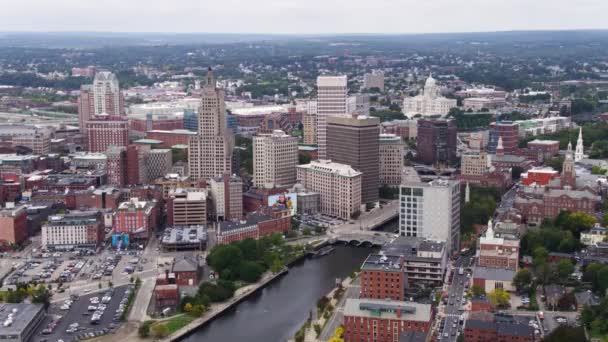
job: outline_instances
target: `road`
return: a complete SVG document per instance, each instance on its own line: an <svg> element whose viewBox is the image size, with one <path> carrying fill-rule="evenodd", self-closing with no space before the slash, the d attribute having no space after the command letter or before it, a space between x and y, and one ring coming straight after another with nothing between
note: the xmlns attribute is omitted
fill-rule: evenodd
<svg viewBox="0 0 608 342"><path fill-rule="evenodd" d="M501 200L496 209L496 215L500 217L502 215L503 215L509 211L513 206L517 191L517 183L516 185L512 187L502 196Z"/></svg>
<svg viewBox="0 0 608 342"><path fill-rule="evenodd" d="M343 309L347 298L356 299L360 297L361 286L360 285L360 277L357 277L353 282L346 287L346 291L345 293L337 304L334 313L331 315L319 337L319 340L324 341L328 341L332 337L335 330L339 325L343 323Z"/></svg>
<svg viewBox="0 0 608 342"><path fill-rule="evenodd" d="M456 341L461 327L458 322L460 316L463 312L461 309L465 291L465 284L469 283L468 275L465 271L461 276L458 271L459 267L465 268L469 266L472 258L472 256L462 256L454 262L454 276L448 290L447 305L445 308L445 321L443 327L440 327L438 336L441 336L441 341Z"/></svg>
<svg viewBox="0 0 608 342"><path fill-rule="evenodd" d="M369 212L362 213L359 218L351 223L347 222L343 224L335 226L331 228L334 234L355 233L359 233L362 231L368 231L384 222L390 220L398 215L398 210L399 200L393 200L383 205L382 208L376 208Z"/></svg>

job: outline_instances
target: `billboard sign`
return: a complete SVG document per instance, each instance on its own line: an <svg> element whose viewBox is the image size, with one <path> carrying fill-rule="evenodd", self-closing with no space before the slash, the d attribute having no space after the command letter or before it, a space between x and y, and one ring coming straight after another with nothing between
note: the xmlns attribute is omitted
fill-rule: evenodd
<svg viewBox="0 0 608 342"><path fill-rule="evenodd" d="M280 194L272 195L268 197L268 206L274 208L285 209L289 209L292 216L296 215L297 209L297 193L282 193Z"/></svg>

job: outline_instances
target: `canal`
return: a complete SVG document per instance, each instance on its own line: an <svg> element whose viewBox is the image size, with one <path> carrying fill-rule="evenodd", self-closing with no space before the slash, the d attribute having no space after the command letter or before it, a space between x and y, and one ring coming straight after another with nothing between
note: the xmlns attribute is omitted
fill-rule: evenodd
<svg viewBox="0 0 608 342"><path fill-rule="evenodd" d="M336 278L343 279L360 266L373 249L368 247L336 246L336 250L331 254L321 257L308 258L291 267L287 274L245 300L183 340L188 342L203 341L246 341L283 342L292 337L306 320L320 297L328 293L335 285Z"/></svg>

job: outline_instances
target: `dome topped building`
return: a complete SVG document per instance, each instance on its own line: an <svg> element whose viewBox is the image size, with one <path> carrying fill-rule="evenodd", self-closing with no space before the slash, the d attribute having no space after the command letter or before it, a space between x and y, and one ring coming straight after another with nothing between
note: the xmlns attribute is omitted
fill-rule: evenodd
<svg viewBox="0 0 608 342"><path fill-rule="evenodd" d="M403 104L403 111L406 116L410 118L418 114L425 116L431 116L446 115L450 109L457 106L457 101L454 99L449 99L441 96L439 87L435 79L429 74L424 86L423 94L418 96L405 98Z"/></svg>

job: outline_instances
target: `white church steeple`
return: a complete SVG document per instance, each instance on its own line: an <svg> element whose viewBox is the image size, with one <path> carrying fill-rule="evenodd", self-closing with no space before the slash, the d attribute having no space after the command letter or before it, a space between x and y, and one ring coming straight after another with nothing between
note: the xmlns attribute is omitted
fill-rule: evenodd
<svg viewBox="0 0 608 342"><path fill-rule="evenodd" d="M580 127L579 130L579 134L578 139L576 145L574 157L574 161L577 162L583 159L584 157L584 152L582 131L582 127Z"/></svg>

